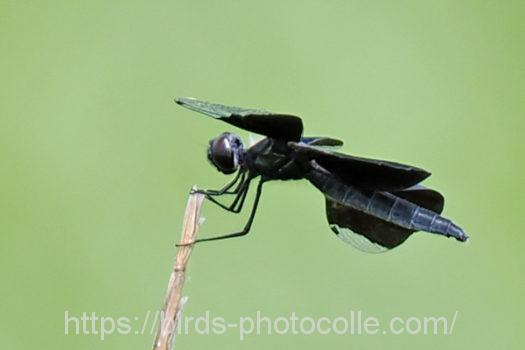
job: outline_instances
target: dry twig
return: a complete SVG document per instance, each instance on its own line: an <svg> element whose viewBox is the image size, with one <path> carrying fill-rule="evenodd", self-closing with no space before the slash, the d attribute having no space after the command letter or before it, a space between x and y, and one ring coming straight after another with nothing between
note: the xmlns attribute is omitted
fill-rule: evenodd
<svg viewBox="0 0 525 350"><path fill-rule="evenodd" d="M176 331L177 321L181 314L184 301L181 302L182 290L184 284L186 268L193 246L191 245L179 246L173 269L170 277L163 307L160 318L159 325L153 348L153 350L169 350L173 343ZM188 200L185 214L181 239L180 243L187 243L195 241L200 222L200 210L204 197L200 194L191 194Z"/></svg>

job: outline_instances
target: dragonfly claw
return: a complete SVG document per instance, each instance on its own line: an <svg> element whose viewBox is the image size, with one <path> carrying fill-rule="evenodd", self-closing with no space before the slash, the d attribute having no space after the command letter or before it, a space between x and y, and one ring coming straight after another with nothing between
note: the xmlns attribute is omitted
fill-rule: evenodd
<svg viewBox="0 0 525 350"><path fill-rule="evenodd" d="M178 243L177 242L176 247L181 247L188 246L192 245L196 243L196 241L192 241L190 242L182 243Z"/></svg>
<svg viewBox="0 0 525 350"><path fill-rule="evenodd" d="M190 190L190 195L199 194L205 194L205 191L200 189L192 188Z"/></svg>

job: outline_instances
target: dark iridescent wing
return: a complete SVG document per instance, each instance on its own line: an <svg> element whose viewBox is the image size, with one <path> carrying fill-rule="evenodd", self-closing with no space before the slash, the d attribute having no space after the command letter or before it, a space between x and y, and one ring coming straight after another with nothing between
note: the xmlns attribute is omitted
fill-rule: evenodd
<svg viewBox="0 0 525 350"><path fill-rule="evenodd" d="M346 243L350 244L362 251L373 253L380 253L396 247L401 244L415 231L407 229L385 221L347 206L342 205L326 197L326 209L327 219L333 232L342 240ZM415 187L394 193L393 194L437 213L441 213L444 203L444 198L439 192L420 186Z"/></svg>
<svg viewBox="0 0 525 350"><path fill-rule="evenodd" d="M419 168L394 162L357 157L331 151L302 143L289 142L289 144L296 152L310 160L313 159L322 167L330 172L345 182L354 186L372 190L387 191L393 191L405 189L414 186L429 176L429 172Z"/></svg>
<svg viewBox="0 0 525 350"><path fill-rule="evenodd" d="M327 219L332 230L338 237L346 243L350 244L359 250L369 253L381 253L393 248L404 242L414 231L403 228L347 206L342 205L326 197L326 211Z"/></svg>
<svg viewBox="0 0 525 350"><path fill-rule="evenodd" d="M301 137L303 129L302 121L299 117L291 115L274 113L262 110L242 108L210 103L190 98L176 98L176 103L187 108L204 114L223 121L245 130L270 137L276 139L288 141L299 141Z"/></svg>

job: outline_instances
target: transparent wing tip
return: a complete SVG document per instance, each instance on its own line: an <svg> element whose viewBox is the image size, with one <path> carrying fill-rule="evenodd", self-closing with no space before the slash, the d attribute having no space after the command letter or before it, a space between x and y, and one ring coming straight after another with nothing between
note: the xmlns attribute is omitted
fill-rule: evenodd
<svg viewBox="0 0 525 350"><path fill-rule="evenodd" d="M181 105L193 104L196 100L195 98L189 97L178 97L173 100L178 104Z"/></svg>

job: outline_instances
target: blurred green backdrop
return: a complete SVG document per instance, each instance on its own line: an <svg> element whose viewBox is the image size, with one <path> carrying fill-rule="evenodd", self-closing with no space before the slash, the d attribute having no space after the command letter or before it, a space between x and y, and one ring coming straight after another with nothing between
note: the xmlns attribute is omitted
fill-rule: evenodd
<svg viewBox="0 0 525 350"><path fill-rule="evenodd" d="M458 316L453 335L254 335L241 342L235 330L219 335L178 337L178 348L289 348L450 349L519 349L524 343L523 223L523 141L525 102L525 7L522 1L157 1L0 1L0 254L1 290L0 347L7 349L49 348L58 349L149 349L153 335L109 335L103 341L96 335L64 335L64 311L79 317L84 311L102 316L140 318L160 307L171 267L188 191L192 184L214 188L228 180L207 164L205 153L208 140L230 127L174 105L175 96L192 96L215 102L298 114L304 118L306 134L336 136L346 141L343 151L354 154L396 160L426 168L435 174L426 182L446 194L445 214L464 227L472 238L468 245L427 234L416 234L394 252L369 256L341 243L325 223L323 197L307 182L267 184L252 233L246 238L198 246L192 258L185 293L191 296L184 314L199 317L207 310L232 322L260 311L266 316L348 316L353 309L387 322L392 316ZM239 228L245 220L206 204L201 236Z"/></svg>

